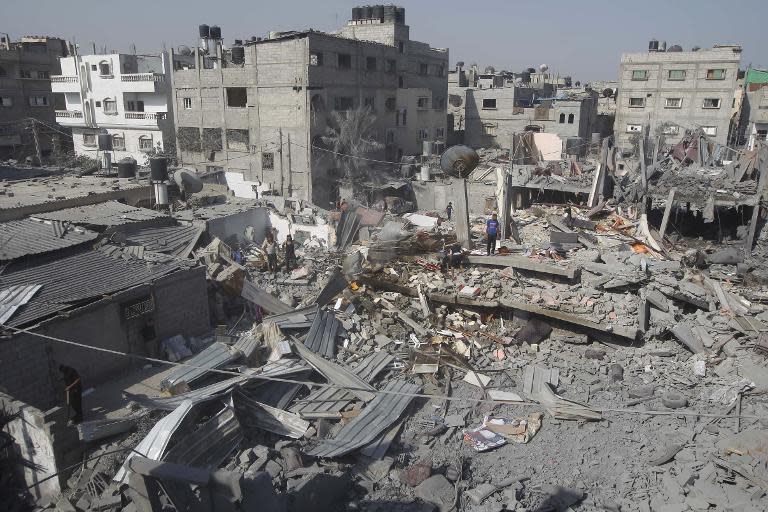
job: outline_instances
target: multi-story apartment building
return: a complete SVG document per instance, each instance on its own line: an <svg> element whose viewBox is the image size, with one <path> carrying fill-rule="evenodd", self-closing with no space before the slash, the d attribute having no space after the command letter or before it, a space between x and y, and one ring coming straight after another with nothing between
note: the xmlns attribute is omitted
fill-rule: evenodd
<svg viewBox="0 0 768 512"><path fill-rule="evenodd" d="M170 67L168 54L164 52L158 55L111 54L97 55L78 55L61 59L61 74L51 77L53 92L63 94L65 107L55 113L57 122L72 129L75 152L96 158L98 133L109 133L112 137L112 159L114 163L125 157L132 157L141 165L145 165L151 152L174 151L173 106L171 102Z"/></svg>
<svg viewBox="0 0 768 512"><path fill-rule="evenodd" d="M47 125L39 123L34 128L37 132L41 153L46 156L51 150L56 132L45 126L55 124L54 108L54 98L51 92L50 76L59 73L59 58L68 56L71 50L70 45L64 40L52 37L25 36L16 42L11 42L8 34L1 34L0 39L0 158L18 157L36 154L33 126L29 121L30 118L36 119Z"/></svg>
<svg viewBox="0 0 768 512"><path fill-rule="evenodd" d="M620 66L615 129L616 146L624 150L632 150L634 139L648 128L648 137L663 136L667 144L677 143L684 135L685 131L700 128L714 141L726 145L737 83L742 47L717 45L710 49L686 51L675 45L666 50L666 45L652 40L647 53L622 54Z"/></svg>
<svg viewBox="0 0 768 512"><path fill-rule="evenodd" d="M365 154L366 159L397 163L402 156L420 154L425 140L445 140L448 51L411 40L404 9L391 6L353 8L352 20L336 34L311 31L271 33L269 38L238 41L230 49L223 46L219 27L200 27L203 43L194 52L194 65L173 69L173 99L177 115L178 156L182 164L210 170L225 170L228 181L245 183L246 192L283 194L309 200L325 207L336 198L340 174L338 158L343 156L330 154L322 141L333 122L333 111L341 112L367 106L375 119L371 133L384 149ZM373 173L395 167L386 163L365 161Z"/></svg>

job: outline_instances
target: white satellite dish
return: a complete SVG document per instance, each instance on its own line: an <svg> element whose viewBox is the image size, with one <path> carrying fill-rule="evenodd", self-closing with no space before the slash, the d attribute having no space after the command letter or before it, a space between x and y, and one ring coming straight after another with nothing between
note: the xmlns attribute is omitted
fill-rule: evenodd
<svg viewBox="0 0 768 512"><path fill-rule="evenodd" d="M549 69L548 65L544 64L541 64L539 67L540 72L544 73L545 72Z"/></svg>

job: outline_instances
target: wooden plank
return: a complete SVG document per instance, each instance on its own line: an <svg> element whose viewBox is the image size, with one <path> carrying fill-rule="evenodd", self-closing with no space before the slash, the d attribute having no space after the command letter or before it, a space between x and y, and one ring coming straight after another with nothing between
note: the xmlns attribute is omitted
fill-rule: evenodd
<svg viewBox="0 0 768 512"><path fill-rule="evenodd" d="M469 263L475 265L506 267L511 267L517 269L564 277L570 279L576 279L580 274L579 268L557 266L538 262L528 257L516 255L496 256L486 256L470 255L468 258Z"/></svg>
<svg viewBox="0 0 768 512"><path fill-rule="evenodd" d="M677 190L676 187L670 188L669 194L667 199L663 216L661 224L659 231L659 236L660 242L664 238L668 224L671 212L672 207L674 202L674 198Z"/></svg>

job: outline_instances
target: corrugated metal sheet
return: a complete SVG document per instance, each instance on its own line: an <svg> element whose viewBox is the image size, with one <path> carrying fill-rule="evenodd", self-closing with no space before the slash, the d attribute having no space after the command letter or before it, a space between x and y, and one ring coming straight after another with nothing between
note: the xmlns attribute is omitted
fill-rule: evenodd
<svg viewBox="0 0 768 512"><path fill-rule="evenodd" d="M35 217L48 220L55 220L65 222L71 222L76 224L108 227L155 220L171 217L163 213L143 208L134 207L114 201L107 202L84 206L65 209L52 212L36 214Z"/></svg>
<svg viewBox="0 0 768 512"><path fill-rule="evenodd" d="M304 343L307 348L331 360L335 355L335 345L339 329L341 325L337 318L331 313L323 311L319 311L316 315Z"/></svg>
<svg viewBox="0 0 768 512"><path fill-rule="evenodd" d="M241 335L235 343L234 342L233 348L241 352L245 360L248 361L262 344L262 338L249 331Z"/></svg>
<svg viewBox="0 0 768 512"><path fill-rule="evenodd" d="M58 221L48 222L30 219L19 220L0 223L0 260L7 261L31 255L41 254L71 247L86 243L93 240L99 235L95 232L71 225L65 225Z"/></svg>
<svg viewBox="0 0 768 512"><path fill-rule="evenodd" d="M184 436L162 457L163 461L175 463L199 468L214 469L231 454L243 439L243 430L232 406L227 406L193 432Z"/></svg>
<svg viewBox="0 0 768 512"><path fill-rule="evenodd" d="M153 262L138 260L113 259L98 250L89 250L0 276L0 287L4 288L16 285L29 285L33 283L44 283L43 287L32 300L20 308L8 324L16 327L30 324L62 311L81 305L85 302L132 287L147 283L178 270L189 266L187 262L163 256L167 261Z"/></svg>
<svg viewBox="0 0 768 512"><path fill-rule="evenodd" d="M303 359L325 377L329 382L334 384L348 387L353 394L362 400L366 401L371 401L375 396L373 387L345 367L331 362L316 354L298 342L294 342L293 347L302 359Z"/></svg>
<svg viewBox="0 0 768 512"><path fill-rule="evenodd" d="M184 362L186 366L177 366L161 383L161 389L167 390L183 382L189 385L204 376L212 369L218 369L242 357L243 353L235 347L219 342L215 342L194 356Z"/></svg>
<svg viewBox="0 0 768 512"><path fill-rule="evenodd" d="M42 285L16 285L0 290L0 325L5 325L17 310L20 307L28 303L42 287Z"/></svg>
<svg viewBox="0 0 768 512"><path fill-rule="evenodd" d="M252 399L236 387L232 393L232 402L244 425L253 428L259 428L279 435L297 439L302 437L306 432L310 424L295 414L260 403Z"/></svg>
<svg viewBox="0 0 768 512"><path fill-rule="evenodd" d="M304 308L298 309L285 313L267 316L264 318L264 322L270 322L274 323L282 330L294 330L310 328L318 311L318 306L314 304Z"/></svg>
<svg viewBox="0 0 768 512"><path fill-rule="evenodd" d="M170 254L182 257L187 257L205 229L199 226L164 226L154 227L129 227L120 232L124 237L127 244L143 246L146 250Z"/></svg>
<svg viewBox="0 0 768 512"><path fill-rule="evenodd" d="M289 405L304 386L304 384L272 381L273 382L266 382L251 389L247 390L243 390L249 397L258 402L280 409L287 409Z"/></svg>
<svg viewBox="0 0 768 512"><path fill-rule="evenodd" d="M408 394L418 393L420 389L419 385L401 380L396 380L390 382L383 390L399 394L381 393L365 407L361 413L341 428L334 438L325 440L307 452L308 455L319 457L339 457L362 447L372 442L383 432L396 422L403 413L413 398Z"/></svg>
<svg viewBox="0 0 768 512"><path fill-rule="evenodd" d="M334 297L340 293L349 285L340 268L336 268L334 272L321 291L315 301L319 306L323 306L329 303Z"/></svg>
<svg viewBox="0 0 768 512"><path fill-rule="evenodd" d="M244 280L241 295L242 297L272 313L287 313L293 310L290 306L284 303L274 296L259 288L254 284L246 279Z"/></svg>

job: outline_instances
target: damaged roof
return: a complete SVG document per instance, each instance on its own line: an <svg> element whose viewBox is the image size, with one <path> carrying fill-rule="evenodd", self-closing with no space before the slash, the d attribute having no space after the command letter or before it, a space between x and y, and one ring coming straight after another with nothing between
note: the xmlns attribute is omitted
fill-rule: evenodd
<svg viewBox="0 0 768 512"><path fill-rule="evenodd" d="M71 222L75 224L108 227L171 218L167 215L153 210L131 206L115 201L108 201L102 203L66 209L35 215L42 219L66 222Z"/></svg>
<svg viewBox="0 0 768 512"><path fill-rule="evenodd" d="M0 260L7 261L13 260L27 256L46 253L79 245L94 240L99 234L83 228L65 224L58 221L46 221L30 219L25 219L0 223Z"/></svg>
<svg viewBox="0 0 768 512"><path fill-rule="evenodd" d="M127 244L143 246L145 250L185 257L191 252L204 230L201 226L132 226L120 232ZM115 239L116 234L110 238Z"/></svg>

